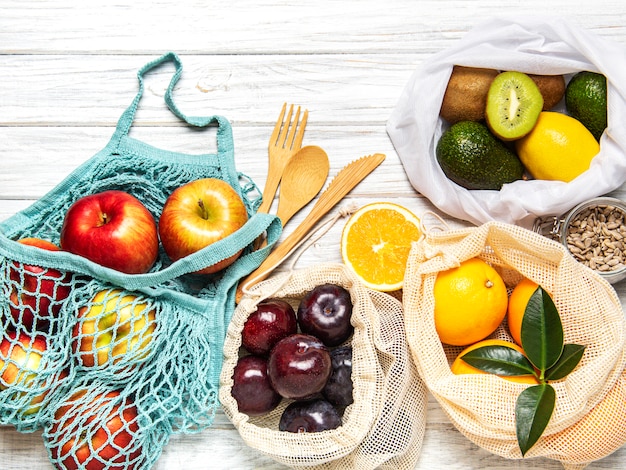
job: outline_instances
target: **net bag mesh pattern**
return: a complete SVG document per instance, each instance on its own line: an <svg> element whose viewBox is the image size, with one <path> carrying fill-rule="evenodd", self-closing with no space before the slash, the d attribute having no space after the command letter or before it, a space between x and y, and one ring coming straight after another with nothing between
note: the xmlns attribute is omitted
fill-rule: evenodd
<svg viewBox="0 0 626 470"><path fill-rule="evenodd" d="M138 73L140 90L130 107L123 113L112 138L105 148L67 176L61 183L35 203L0 224L0 424L14 426L19 432L41 431L51 462L59 468L83 467L122 470L150 469L173 433L199 432L212 424L217 407L223 343L234 307L236 283L259 265L282 231L276 217L255 213L259 203L254 183L236 171L231 126L221 115L205 118L184 116L173 103L171 94L183 68L177 55L169 53L145 65ZM166 199L174 189L190 181L211 176L228 182L243 199L250 219L238 232L172 264L162 250L153 268L146 274L129 275L109 269L67 252L49 251L19 243L15 240L32 237L48 240L58 245L64 215L71 204L82 196L112 189L126 191L141 200L157 221ZM161 150L128 136L142 94L144 74L167 61L177 68L164 97L171 111L192 126L216 128L217 153L193 155ZM231 266L213 275L196 275L196 271L242 251L242 255ZM268 237L268 248L252 251L253 241L265 232Z"/></svg>
<svg viewBox="0 0 626 470"><path fill-rule="evenodd" d="M322 264L273 277L256 285L240 300L229 326L224 348L224 364L221 377L220 398L225 412L247 445L292 468L321 469L411 469L415 467L424 437L427 400L425 388L412 362L404 332L401 303L390 295L365 288L343 265ZM241 353L241 333L245 322L261 300L268 298L281 298L292 304L296 310L300 299L316 286L327 283L339 284L350 292L353 305L352 322L355 329L350 341L353 349L352 374L354 403L346 408L341 426L335 429L314 433L292 433L278 430L279 417L291 400L284 399L276 409L266 415L252 417L238 411L237 403L231 394L234 368Z"/></svg>
<svg viewBox="0 0 626 470"><path fill-rule="evenodd" d="M577 368L563 379L551 382L556 392L556 406L550 421L541 438L526 454L525 459L542 456L562 462L567 469L583 468L591 462L610 454L626 443L626 415L624 408L626 350L624 314L619 299L611 286L597 274L574 260L561 245L527 229L500 222L489 222L478 227L445 231L431 231L412 247L408 263L403 299L407 337L416 365L427 387L458 430L480 447L508 459L522 459L517 442L515 426L515 400L526 385L511 382L490 374L453 375L449 365L462 348L441 344L435 328L433 288L437 273L458 266L463 260L479 257L493 266L502 276L508 288L512 289L524 276L540 284L552 297L562 319L565 342L586 345L586 350ZM513 341L504 324L491 337Z"/></svg>

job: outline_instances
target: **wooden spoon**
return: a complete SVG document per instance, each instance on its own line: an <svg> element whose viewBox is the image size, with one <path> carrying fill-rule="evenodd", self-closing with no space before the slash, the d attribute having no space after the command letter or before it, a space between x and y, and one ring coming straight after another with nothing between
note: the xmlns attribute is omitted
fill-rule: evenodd
<svg viewBox="0 0 626 470"><path fill-rule="evenodd" d="M244 289L248 289L257 283L265 279L290 253L296 246L309 232L321 218L378 166L385 160L385 154L373 154L351 162L338 173L321 195L307 216L268 256L257 269L240 282L236 291L235 299L238 304L244 293Z"/></svg>
<svg viewBox="0 0 626 470"><path fill-rule="evenodd" d="M330 166L327 154L321 147L311 145L303 147L289 159L285 167L281 180L277 213L284 227L289 220L315 197L322 188L328 176Z"/></svg>

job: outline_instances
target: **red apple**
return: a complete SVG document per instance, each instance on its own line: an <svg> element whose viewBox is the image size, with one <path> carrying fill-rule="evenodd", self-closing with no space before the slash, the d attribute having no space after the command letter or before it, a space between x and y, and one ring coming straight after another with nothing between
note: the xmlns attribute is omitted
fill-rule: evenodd
<svg viewBox="0 0 626 470"><path fill-rule="evenodd" d="M41 330L48 328L50 318L58 316L62 301L68 297L71 291L71 274L50 268L46 268L34 265L12 262L9 274L11 282L11 287L9 309L15 325L21 325L30 332L34 327ZM17 240L20 243L51 251L59 251L60 247L49 241L33 237Z"/></svg>
<svg viewBox="0 0 626 470"><path fill-rule="evenodd" d="M141 447L138 439L139 429L137 408L128 397L124 397L116 390L95 393L82 388L63 402L55 412L53 423L45 436L56 468L67 470L132 470L141 466Z"/></svg>
<svg viewBox="0 0 626 470"><path fill-rule="evenodd" d="M225 238L240 229L247 221L248 217L246 207L241 197L227 182L216 178L206 178L193 181L177 188L168 198L163 208L159 223L159 233L164 250L173 262L204 248L209 245ZM232 264L241 255L241 251L213 265L198 271L202 274L209 274L214 273Z"/></svg>
<svg viewBox="0 0 626 470"><path fill-rule="evenodd" d="M103 192L82 197L72 204L66 213L61 232L61 248L67 251L84 257L98 264L129 274L145 273L154 265L158 255L158 235L155 220L151 213L137 198L126 192L117 190L109 190Z"/></svg>
<svg viewBox="0 0 626 470"><path fill-rule="evenodd" d="M101 290L83 307L78 311L78 320L73 329L72 340L72 348L80 364L86 367L91 367L117 363L122 360L131 361L137 361L144 358L149 354L154 331L156 327L155 310L141 298L118 289Z"/></svg>
<svg viewBox="0 0 626 470"><path fill-rule="evenodd" d="M43 385L43 380L38 380L38 376L42 369L41 363L42 357L47 348L46 341L40 336L30 336L22 332L7 332L0 343L0 390L14 389L16 393L14 397L18 400L31 390L35 390ZM48 391L44 391L35 397L21 410L24 415L35 414L41 407L41 403Z"/></svg>

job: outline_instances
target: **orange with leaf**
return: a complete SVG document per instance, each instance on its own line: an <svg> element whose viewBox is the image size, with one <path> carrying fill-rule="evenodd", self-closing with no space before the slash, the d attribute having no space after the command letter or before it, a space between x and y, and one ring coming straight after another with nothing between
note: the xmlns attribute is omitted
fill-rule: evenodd
<svg viewBox="0 0 626 470"><path fill-rule="evenodd" d="M549 422L556 403L556 392L549 382L562 379L573 370L581 360L585 347L577 344L564 344L564 334L559 314L551 297L541 286L537 286L529 297L521 318L520 334L521 350L511 346L491 345L481 347L460 355L461 359L481 371L502 376L519 376L521 370L532 376L537 380L537 385L530 385L521 392L516 401L516 432L519 446L523 456L538 441Z"/></svg>
<svg viewBox="0 0 626 470"><path fill-rule="evenodd" d="M482 348L489 348L488 359L486 360L495 362L500 361L505 361L508 355L513 354L514 351L525 356L524 352L521 347L508 341L496 339L487 339L478 342L464 349L455 359L450 367L452 372L457 375L464 374L485 374L489 373L478 368L466 361L471 361L473 351L480 350L480 354L477 355L478 361L482 360ZM528 384L538 384L539 382L533 370L526 368L519 368L517 375L511 375L510 369L504 368L501 374L496 374L502 378L514 382Z"/></svg>

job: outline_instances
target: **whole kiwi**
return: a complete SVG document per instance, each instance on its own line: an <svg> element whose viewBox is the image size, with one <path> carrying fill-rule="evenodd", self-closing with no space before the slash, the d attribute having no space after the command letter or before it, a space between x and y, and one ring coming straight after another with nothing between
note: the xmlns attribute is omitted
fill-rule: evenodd
<svg viewBox="0 0 626 470"><path fill-rule="evenodd" d="M469 67L456 65L453 68L442 102L440 112L440 116L451 124L462 121L479 121L484 119L487 93L492 82L499 72L493 69Z"/></svg>
<svg viewBox="0 0 626 470"><path fill-rule="evenodd" d="M543 111L551 110L553 108L559 103L564 96L566 88L565 80L563 75L549 75L527 74L537 85L544 99Z"/></svg>

